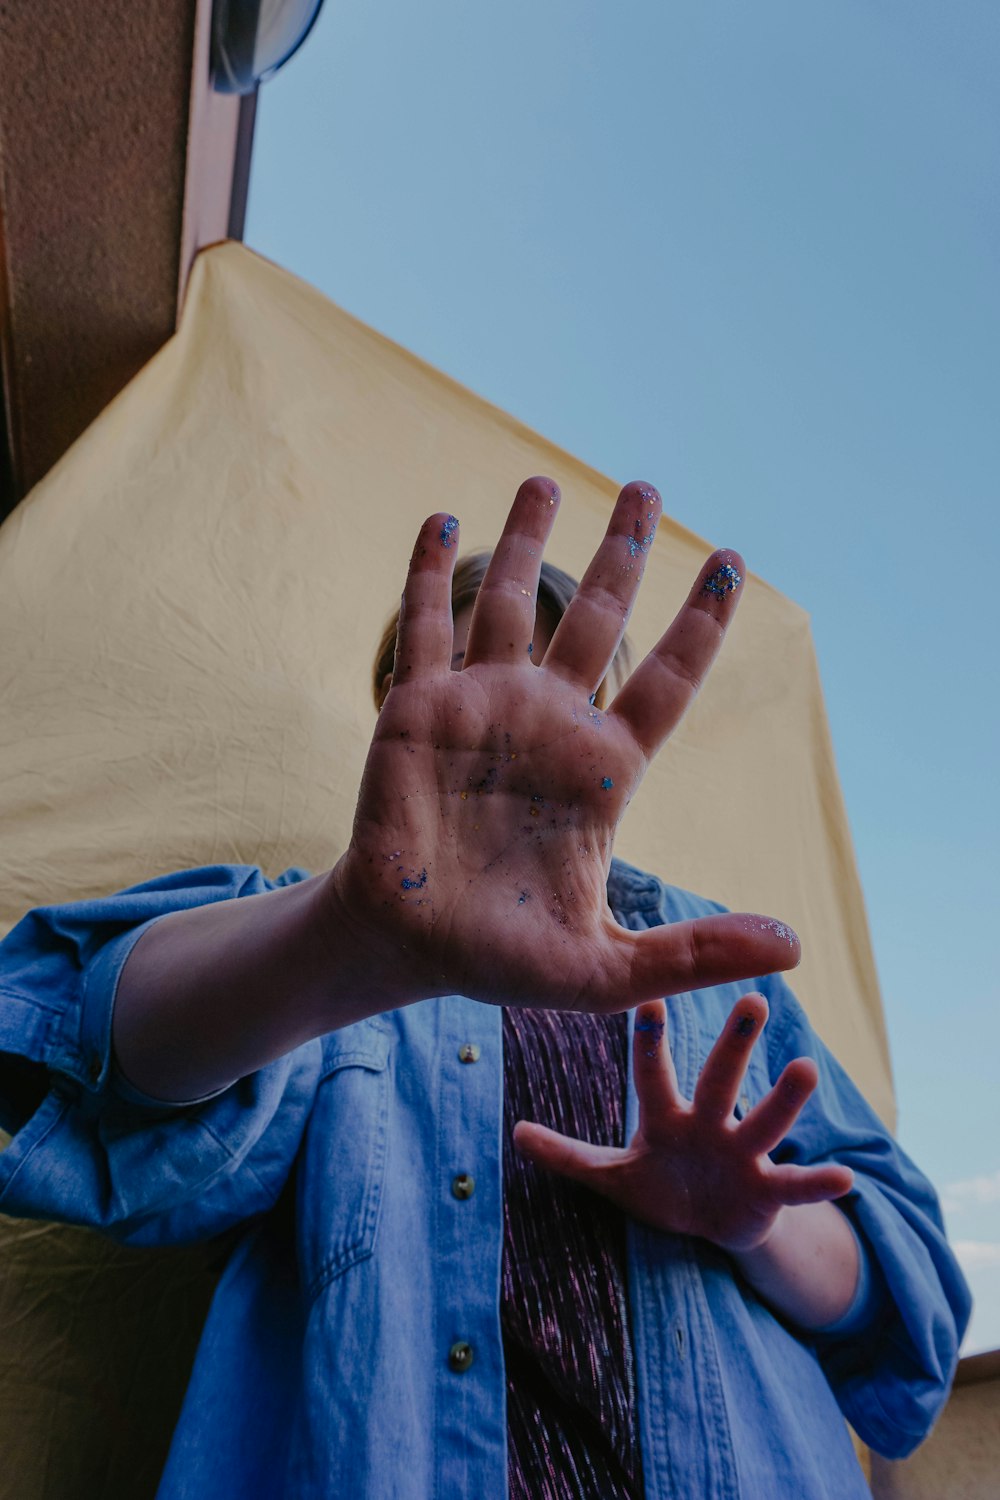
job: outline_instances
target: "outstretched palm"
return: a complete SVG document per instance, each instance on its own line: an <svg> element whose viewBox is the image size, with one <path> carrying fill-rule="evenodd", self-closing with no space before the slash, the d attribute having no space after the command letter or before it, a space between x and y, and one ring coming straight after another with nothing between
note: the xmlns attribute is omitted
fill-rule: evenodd
<svg viewBox="0 0 1000 1500"><path fill-rule="evenodd" d="M715 917L635 935L618 927L607 906L606 883L615 830L651 759L685 712L720 646L739 592L743 562L731 552L711 556L672 626L604 712L590 703L624 632L660 512L659 495L638 483L621 491L606 535L539 667L530 656L542 549L554 519L559 493L548 480L531 480L520 488L476 603L462 671L452 672L451 576L457 523L443 514L428 519L417 540L404 593L394 673L366 765L350 849L330 876L338 902L382 944L405 950L411 987L426 995L456 991L490 1002L612 1011L654 996L792 966L798 945L781 925L742 915Z"/></svg>

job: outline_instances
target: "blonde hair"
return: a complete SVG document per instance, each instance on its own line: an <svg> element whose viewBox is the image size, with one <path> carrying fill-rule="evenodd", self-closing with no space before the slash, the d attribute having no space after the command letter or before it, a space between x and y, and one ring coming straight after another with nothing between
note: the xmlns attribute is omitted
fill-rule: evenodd
<svg viewBox="0 0 1000 1500"><path fill-rule="evenodd" d="M561 620L578 587L577 581L564 571L547 561L542 561L536 604L550 615L555 626ZM457 561L452 581L452 615L474 603L485 576L492 553L486 551L466 555ZM372 684L375 707L380 709L388 692L394 662L399 614L398 609L387 622L379 641L373 666ZM607 676L597 689L595 705L604 708L608 684L617 689L631 671L631 646L624 636L613 660Z"/></svg>

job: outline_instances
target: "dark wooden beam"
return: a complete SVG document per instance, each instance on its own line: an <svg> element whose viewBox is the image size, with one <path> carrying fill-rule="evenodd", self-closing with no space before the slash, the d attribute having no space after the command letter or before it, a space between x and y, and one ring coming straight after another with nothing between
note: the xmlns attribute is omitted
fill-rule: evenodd
<svg viewBox="0 0 1000 1500"><path fill-rule="evenodd" d="M133 0L33 0L33 4L0 5L0 370L3 392L0 516L21 499L174 331L191 261L200 246L242 230L253 128L253 101L212 92L209 77L210 0L158 0L157 5L136 5Z"/></svg>

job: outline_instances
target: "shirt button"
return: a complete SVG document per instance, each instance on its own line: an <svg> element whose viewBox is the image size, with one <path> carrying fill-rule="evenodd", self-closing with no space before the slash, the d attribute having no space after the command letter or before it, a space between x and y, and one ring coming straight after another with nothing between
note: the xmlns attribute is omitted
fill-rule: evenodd
<svg viewBox="0 0 1000 1500"><path fill-rule="evenodd" d="M474 1352L472 1346L467 1341L457 1341L451 1346L448 1356L449 1367L453 1372L460 1373L466 1372L472 1364L474 1359Z"/></svg>
<svg viewBox="0 0 1000 1500"><path fill-rule="evenodd" d="M478 1062L481 1054L481 1050L479 1045L472 1043L466 1043L459 1047L458 1051L458 1055L460 1062L468 1064Z"/></svg>
<svg viewBox="0 0 1000 1500"><path fill-rule="evenodd" d="M467 1173L460 1173L452 1179L451 1190L455 1198L462 1200L470 1198L475 1190L475 1180L473 1176Z"/></svg>

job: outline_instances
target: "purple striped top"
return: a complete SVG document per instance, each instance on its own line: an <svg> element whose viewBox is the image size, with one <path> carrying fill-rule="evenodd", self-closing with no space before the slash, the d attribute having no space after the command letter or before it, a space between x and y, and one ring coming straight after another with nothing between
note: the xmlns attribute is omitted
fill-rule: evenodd
<svg viewBox="0 0 1000 1500"><path fill-rule="evenodd" d="M643 1490L637 1430L634 1367L627 1308L624 1216L615 1206L584 1188L536 1169L517 1155L512 1143L513 1126L519 1118L534 1121L595 1144L623 1146L627 1048L627 1017L505 1008L503 1016L504 1066L504 1230L501 1295L501 1319L507 1382L509 1500L641 1500Z"/></svg>

